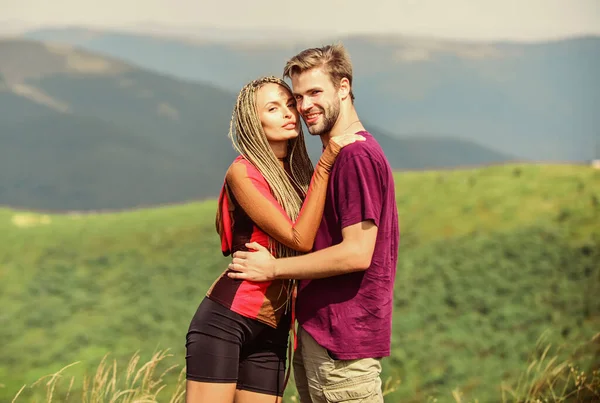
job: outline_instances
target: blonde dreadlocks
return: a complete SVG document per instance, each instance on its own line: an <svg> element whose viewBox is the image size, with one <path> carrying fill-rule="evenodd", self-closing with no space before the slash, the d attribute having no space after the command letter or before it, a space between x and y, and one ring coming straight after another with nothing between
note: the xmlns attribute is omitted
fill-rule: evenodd
<svg viewBox="0 0 600 403"><path fill-rule="evenodd" d="M261 173L267 182L273 195L292 221L296 220L307 192L314 169L307 152L302 129L297 137L288 141L288 155L291 174L290 176L281 165L270 146L260 121L256 104L256 92L266 84L273 83L280 85L292 93L290 87L281 79L273 76L269 76L252 81L242 88L237 99L232 115L230 126L229 135L235 149ZM298 252L276 241L269 237L269 249L279 257L298 256ZM217 214L217 221L220 221L220 210ZM298 194L296 188L300 190L302 195Z"/></svg>

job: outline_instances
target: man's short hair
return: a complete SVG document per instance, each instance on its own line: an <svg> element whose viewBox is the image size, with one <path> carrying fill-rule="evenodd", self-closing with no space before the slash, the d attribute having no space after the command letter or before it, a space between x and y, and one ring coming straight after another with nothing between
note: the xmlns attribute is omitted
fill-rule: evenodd
<svg viewBox="0 0 600 403"><path fill-rule="evenodd" d="M352 89L352 65L349 54L342 44L334 44L316 48L310 48L303 51L290 59L287 63L284 69L284 77L290 78L294 75L299 74L314 68L323 68L324 72L328 74L335 88L339 88L340 80L344 78L348 79L350 86L350 92L351 100L354 101L354 95Z"/></svg>

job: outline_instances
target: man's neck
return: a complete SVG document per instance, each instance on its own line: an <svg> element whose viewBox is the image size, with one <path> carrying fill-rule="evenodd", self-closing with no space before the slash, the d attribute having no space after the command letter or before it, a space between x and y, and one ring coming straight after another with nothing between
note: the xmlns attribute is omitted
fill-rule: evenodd
<svg viewBox="0 0 600 403"><path fill-rule="evenodd" d="M336 123L330 132L320 135L323 147L327 146L331 138L337 136L341 135L346 134L356 133L360 131L364 131L365 129L360 120L357 113L352 105L350 112L346 114L340 114L338 121Z"/></svg>

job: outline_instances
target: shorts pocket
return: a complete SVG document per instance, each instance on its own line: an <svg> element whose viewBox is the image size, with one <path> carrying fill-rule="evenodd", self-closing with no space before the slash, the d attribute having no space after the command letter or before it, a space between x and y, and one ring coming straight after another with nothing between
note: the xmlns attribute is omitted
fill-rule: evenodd
<svg viewBox="0 0 600 403"><path fill-rule="evenodd" d="M372 403L383 401L378 398L379 394L377 390L379 383L373 376L362 376L346 380L332 385L323 386L323 393L325 398L328 403L336 403L340 402L349 403Z"/></svg>

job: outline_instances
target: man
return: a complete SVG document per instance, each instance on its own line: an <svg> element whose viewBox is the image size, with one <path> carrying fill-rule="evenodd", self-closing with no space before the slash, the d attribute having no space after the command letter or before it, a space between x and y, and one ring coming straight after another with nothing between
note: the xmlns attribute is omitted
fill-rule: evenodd
<svg viewBox="0 0 600 403"><path fill-rule="evenodd" d="M305 50L288 61L283 74L291 79L298 110L312 135L318 135L325 147L331 137L354 131L367 139L348 146L341 150L331 172L323 218L314 245L312 253L290 258L274 259L265 248L253 243L246 246L256 251L235 253L230 267L230 278L263 281L277 279L300 279L296 304L296 315L299 323L298 338L299 344L293 362L297 388L302 402L342 402L352 400L364 402L383 402L381 386L381 358L390 355L391 324L393 300L393 287L396 269L399 237L398 220L392 171L379 144L364 128L355 109L352 88L352 66L348 55L341 44Z"/></svg>

